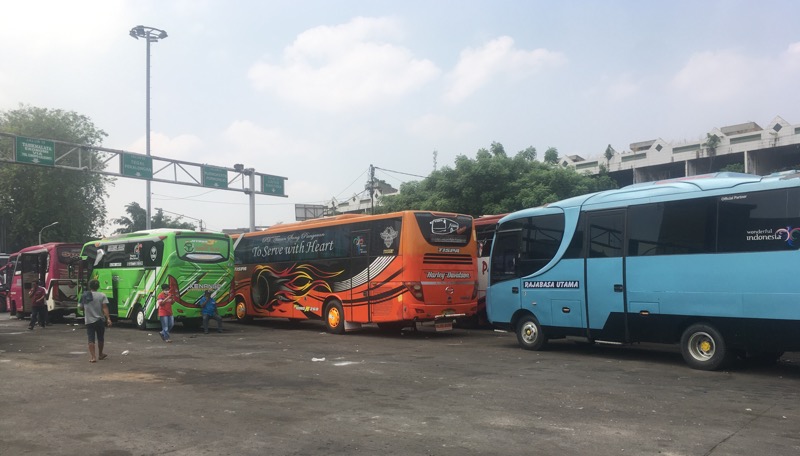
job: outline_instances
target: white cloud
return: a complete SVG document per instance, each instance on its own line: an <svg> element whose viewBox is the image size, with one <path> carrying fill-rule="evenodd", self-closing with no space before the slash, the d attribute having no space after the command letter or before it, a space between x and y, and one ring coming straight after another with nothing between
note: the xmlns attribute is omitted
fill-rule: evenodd
<svg viewBox="0 0 800 456"><path fill-rule="evenodd" d="M733 51L724 50L716 52L703 52L692 55L687 63L675 76L672 81L673 87L688 97L701 101L709 102L726 100L747 90L748 85L756 80L753 66L758 64Z"/></svg>
<svg viewBox="0 0 800 456"><path fill-rule="evenodd" d="M430 139L444 138L451 139L456 139L464 136L465 134L474 129L474 124L466 122L459 122L444 116L431 114L427 114L411 121L408 128L411 133L415 135Z"/></svg>
<svg viewBox="0 0 800 456"><path fill-rule="evenodd" d="M790 72L794 72L800 70L800 42L796 42L789 45L787 49L780 57L782 63L785 68Z"/></svg>
<svg viewBox="0 0 800 456"><path fill-rule="evenodd" d="M692 55L686 64L674 77L671 82L674 89L688 99L706 102L731 101L735 99L742 101L749 96L765 97L786 95L781 87L792 86L800 75L800 43L791 43L784 52L774 55L749 56L730 50L724 50L715 52L707 51Z"/></svg>
<svg viewBox="0 0 800 456"><path fill-rule="evenodd" d="M624 74L619 77L619 79L610 85L607 89L607 93L608 97L611 102L620 102L632 98L641 92L641 87L640 83L632 81L630 74Z"/></svg>
<svg viewBox="0 0 800 456"><path fill-rule="evenodd" d="M303 106L332 112L367 106L398 98L416 90L439 76L440 71L432 61L416 58L409 49L393 43L401 37L401 29L397 21L387 18L368 18L358 17L343 25L317 27L301 33L294 42L284 50L282 61L276 64L265 62L256 63L249 70L248 77L255 88L260 91L271 92L280 97Z"/></svg>
<svg viewBox="0 0 800 456"><path fill-rule="evenodd" d="M490 83L493 78L500 76L515 78L524 78L546 68L559 66L565 63L566 59L563 54L543 49L537 49L530 51L515 49L513 39L507 36L503 36L490 41L478 49L468 48L461 52L459 61L454 70L447 75L448 87L445 93L445 100L452 102L458 102L463 100Z"/></svg>
<svg viewBox="0 0 800 456"><path fill-rule="evenodd" d="M181 160L198 162L197 154L204 149L204 144L202 140L196 136L189 134L184 134L171 138L164 133L151 133L151 155ZM127 150L143 154L146 154L146 138L142 137L129 146Z"/></svg>
<svg viewBox="0 0 800 456"><path fill-rule="evenodd" d="M124 2L100 0L74 0L69 2L59 1L28 0L24 2L4 2L0 19L0 50L0 54L7 55L6 51L24 55L26 60L44 56L61 56L65 53L72 59L79 59L81 55L93 55L92 50L108 51L115 41L112 37L125 37L128 29L136 24L129 24L132 6Z"/></svg>
<svg viewBox="0 0 800 456"><path fill-rule="evenodd" d="M293 138L278 129L270 129L261 127L250 121L236 120L223 133L222 137L236 157L249 162L244 165L250 167L258 167L265 164L283 161L288 161L290 154L293 159L313 157L317 149L313 144L305 140Z"/></svg>

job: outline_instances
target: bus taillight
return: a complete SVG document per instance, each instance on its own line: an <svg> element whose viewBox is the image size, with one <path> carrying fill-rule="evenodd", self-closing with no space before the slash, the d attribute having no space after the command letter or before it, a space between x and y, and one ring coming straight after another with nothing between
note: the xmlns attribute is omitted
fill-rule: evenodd
<svg viewBox="0 0 800 456"><path fill-rule="evenodd" d="M477 280L475 280L473 286L473 290L471 299L474 300L476 300L478 295L479 285Z"/></svg>
<svg viewBox="0 0 800 456"><path fill-rule="evenodd" d="M416 299L420 301L424 301L423 292L421 282L405 282L404 285L408 290Z"/></svg>

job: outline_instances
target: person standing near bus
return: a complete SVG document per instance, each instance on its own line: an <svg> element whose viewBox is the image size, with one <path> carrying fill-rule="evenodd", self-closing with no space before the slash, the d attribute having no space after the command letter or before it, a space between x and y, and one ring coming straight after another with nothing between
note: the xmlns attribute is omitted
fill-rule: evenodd
<svg viewBox="0 0 800 456"><path fill-rule="evenodd" d="M166 342L170 343L171 341L169 332L170 332L174 325L174 318L172 308L175 298L170 288L170 284L161 284L162 292L158 295L157 300L158 313L162 328L160 334L162 339Z"/></svg>
<svg viewBox="0 0 800 456"><path fill-rule="evenodd" d="M208 327L209 319L214 319L217 323L217 333L223 333L222 324L222 319L218 313L216 301L213 299L211 290L206 290L203 297L197 302L202 307L203 329L205 334L208 334Z"/></svg>
<svg viewBox="0 0 800 456"><path fill-rule="evenodd" d="M29 294L32 300L31 311L31 321L28 329L33 330L38 317L40 326L44 329L46 326L47 313L46 300L46 295L47 293L45 288L39 285L37 281L31 282L31 288Z"/></svg>
<svg viewBox="0 0 800 456"><path fill-rule="evenodd" d="M98 291L100 285L98 280L94 279L89 282L90 290L82 295L78 305L84 312L85 325L88 339L88 346L90 357L90 362L95 363L97 359L102 360L107 358L107 355L103 353L104 347L104 334L106 326L111 327L112 323L110 317L108 306L109 302L107 296L103 293ZM98 356L95 355L95 338L97 342Z"/></svg>

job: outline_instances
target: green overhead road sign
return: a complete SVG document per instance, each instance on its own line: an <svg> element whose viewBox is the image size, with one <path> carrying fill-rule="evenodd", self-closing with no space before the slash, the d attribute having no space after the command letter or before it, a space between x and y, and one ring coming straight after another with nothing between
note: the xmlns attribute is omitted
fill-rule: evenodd
<svg viewBox="0 0 800 456"><path fill-rule="evenodd" d="M279 196L286 196L284 189L284 183L285 177L262 174L261 176L262 182L262 193L270 195Z"/></svg>
<svg viewBox="0 0 800 456"><path fill-rule="evenodd" d="M208 166L202 166L202 185L205 187L209 187L223 189L228 189L228 179L227 170L223 168Z"/></svg>
<svg viewBox="0 0 800 456"><path fill-rule="evenodd" d="M123 152L121 155L121 174L125 176L135 177L148 179L152 179L153 174L152 167L152 159L150 156Z"/></svg>
<svg viewBox="0 0 800 456"><path fill-rule="evenodd" d="M54 166L55 160L55 143L52 141L27 138L18 136L16 139L16 154L15 161L18 163L37 164L41 165Z"/></svg>

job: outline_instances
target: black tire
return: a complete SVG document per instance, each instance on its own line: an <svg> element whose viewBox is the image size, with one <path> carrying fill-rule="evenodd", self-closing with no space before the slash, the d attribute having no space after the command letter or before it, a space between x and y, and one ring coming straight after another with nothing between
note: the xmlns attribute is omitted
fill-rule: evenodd
<svg viewBox="0 0 800 456"><path fill-rule="evenodd" d="M521 348L528 350L532 350L536 351L541 350L546 346L547 338L542 329L541 326L535 317L531 315L526 315L519 320L516 327L516 333L518 342Z"/></svg>
<svg viewBox="0 0 800 456"><path fill-rule="evenodd" d="M735 352L728 349L724 339L719 331L711 325L701 323L692 325L685 330L682 335L680 344L683 357L686 363L693 369L704 370L708 371L721 369L728 365L735 356Z"/></svg>
<svg viewBox="0 0 800 456"><path fill-rule="evenodd" d="M345 320L342 306L340 302L333 300L325 308L324 318L327 331L332 334L344 334L345 330Z"/></svg>
<svg viewBox="0 0 800 456"><path fill-rule="evenodd" d="M134 317L133 321L136 327L141 330L147 330L147 321L146 316L144 310L141 306L136 306L134 310Z"/></svg>

